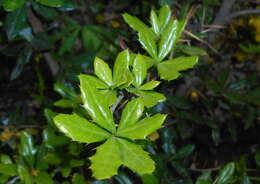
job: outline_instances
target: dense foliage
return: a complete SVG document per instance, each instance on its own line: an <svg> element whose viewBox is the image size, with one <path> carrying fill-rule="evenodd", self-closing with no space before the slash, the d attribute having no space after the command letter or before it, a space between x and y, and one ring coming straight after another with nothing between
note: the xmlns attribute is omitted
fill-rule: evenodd
<svg viewBox="0 0 260 184"><path fill-rule="evenodd" d="M260 181L259 117L260 113L259 60L259 43L260 17L255 15L248 15L229 20L232 15L226 17L224 34L214 35L214 18L224 2L216 0L190 1L126 1L42 0L0 0L0 29L1 83L0 170L0 183L37 184L69 183L76 184L90 183L99 184L114 183L125 184L134 183L155 184L159 183L168 184L192 183L201 184L256 183ZM242 8L255 9L258 5L256 1L233 3L233 9L238 11Z"/></svg>

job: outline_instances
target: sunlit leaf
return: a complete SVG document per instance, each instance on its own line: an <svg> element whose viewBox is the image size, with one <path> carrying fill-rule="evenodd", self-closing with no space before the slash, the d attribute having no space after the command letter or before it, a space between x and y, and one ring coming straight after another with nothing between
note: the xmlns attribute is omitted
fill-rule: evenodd
<svg viewBox="0 0 260 184"><path fill-rule="evenodd" d="M113 85L112 76L112 72L107 63L106 63L101 59L97 57L96 57L94 61L94 68L95 74L109 86L112 86Z"/></svg>

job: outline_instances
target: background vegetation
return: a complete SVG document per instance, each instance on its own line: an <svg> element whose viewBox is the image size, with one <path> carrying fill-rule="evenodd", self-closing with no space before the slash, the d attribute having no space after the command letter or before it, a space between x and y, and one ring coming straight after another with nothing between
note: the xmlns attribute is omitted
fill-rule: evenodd
<svg viewBox="0 0 260 184"><path fill-rule="evenodd" d="M260 149L259 145L260 95L259 79L260 61L260 33L259 0L184 0L144 0L112 1L56 0L0 0L0 69L1 91L0 102L0 183L37 184L67 183L78 184L88 183L101 184L110 183L129 184L134 183L157 184L191 184L260 183ZM157 9L164 4L169 4L175 17L190 19L175 51L169 57L184 55L201 55L199 62L194 70L184 72L178 80L162 83L158 88L160 92L165 94L167 100L149 109L150 112L167 113L168 117L162 129L148 137L151 141L142 142L156 163L156 171L151 175L139 175L125 168L120 168L120 174L108 180L98 181L91 177L89 157L94 154L95 144L84 145L73 142L58 131L52 120L57 112L81 112L77 75L81 73L93 73L93 57L97 56L104 59L112 65L118 52L127 48L136 53L143 51L137 40L137 36L124 21L121 14L126 12L136 16L148 24L150 9Z"/></svg>

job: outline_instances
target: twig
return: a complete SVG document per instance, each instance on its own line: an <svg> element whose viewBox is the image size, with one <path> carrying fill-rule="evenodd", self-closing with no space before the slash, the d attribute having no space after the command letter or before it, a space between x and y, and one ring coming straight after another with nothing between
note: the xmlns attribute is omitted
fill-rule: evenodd
<svg viewBox="0 0 260 184"><path fill-rule="evenodd" d="M29 21L33 29L34 33L39 33L44 31L44 29L42 23L40 21L34 14L30 7L28 7L27 10L28 21ZM57 63L52 57L50 53L44 53L43 56L45 59L50 69L53 76L57 76L55 75L57 74L59 69L59 65Z"/></svg>
<svg viewBox="0 0 260 184"><path fill-rule="evenodd" d="M184 33L193 38L208 46L214 53L220 56L221 56L219 52L206 41L201 39L190 32L186 30L184 30Z"/></svg>
<svg viewBox="0 0 260 184"><path fill-rule="evenodd" d="M225 18L225 22L224 23L226 24L232 21L233 19L243 15L254 14L260 14L260 9L250 9L248 10L244 10L236 12L232 14L231 14Z"/></svg>
<svg viewBox="0 0 260 184"><path fill-rule="evenodd" d="M192 164L189 169L189 170L199 172L215 171L217 171L221 169L221 167L209 168L202 169L198 168L195 168L197 167L193 164Z"/></svg>
<svg viewBox="0 0 260 184"><path fill-rule="evenodd" d="M124 95L122 94L120 94L115 104L111 106L110 110L113 112L114 112L117 107L120 103L121 101L124 97Z"/></svg>

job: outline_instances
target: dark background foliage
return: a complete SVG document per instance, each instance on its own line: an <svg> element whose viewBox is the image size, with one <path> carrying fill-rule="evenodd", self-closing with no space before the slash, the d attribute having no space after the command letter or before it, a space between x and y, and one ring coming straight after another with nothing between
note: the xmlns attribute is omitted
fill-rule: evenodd
<svg viewBox="0 0 260 184"><path fill-rule="evenodd" d="M260 183L260 149L259 145L260 95L259 79L260 63L260 23L259 10L260 2L256 0L152 0L105 1L63 0L0 0L0 70L0 141L0 183L65 183L81 184L86 183L117 183L121 184L140 183L151 184L156 183L173 184L244 183ZM150 111L168 113L168 119L161 129L150 136L150 141L142 142L156 162L156 172L152 175L138 175L125 168L120 169L119 175L105 181L98 181L91 177L88 157L92 155L95 145L84 145L73 142L58 132L52 121L57 112L81 112L77 75L81 73L91 73L93 69L93 57L98 56L112 64L118 52L127 48L136 53L143 51L137 40L135 32L129 28L123 20L121 14L125 12L136 16L148 24L150 9L157 9L164 4L170 4L174 16L180 18L189 17L189 21L181 40L170 56L189 55L201 55L199 62L195 69L185 72L176 80L161 84L158 90L167 96L167 100L148 110Z"/></svg>

